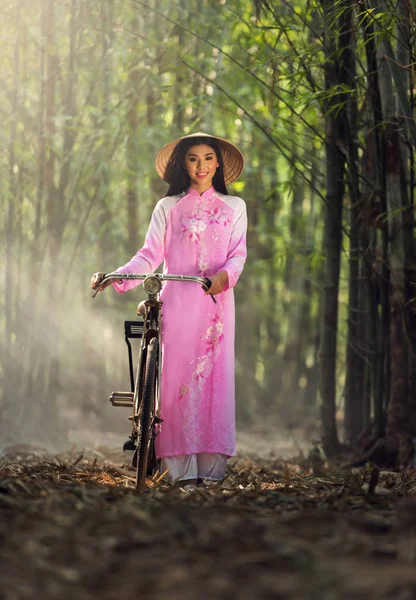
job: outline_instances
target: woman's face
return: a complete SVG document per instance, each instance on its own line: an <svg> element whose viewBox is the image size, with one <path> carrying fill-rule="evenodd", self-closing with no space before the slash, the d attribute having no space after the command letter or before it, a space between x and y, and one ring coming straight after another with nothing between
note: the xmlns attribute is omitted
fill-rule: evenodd
<svg viewBox="0 0 416 600"><path fill-rule="evenodd" d="M208 144L201 144L190 147L187 152L185 158L185 167L190 179L191 188L192 187L201 193L212 187L212 181L219 163L215 151Z"/></svg>

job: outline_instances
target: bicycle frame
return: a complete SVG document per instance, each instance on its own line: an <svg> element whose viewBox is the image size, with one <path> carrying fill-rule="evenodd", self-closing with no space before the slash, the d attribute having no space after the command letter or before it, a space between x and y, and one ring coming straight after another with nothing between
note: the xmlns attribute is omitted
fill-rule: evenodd
<svg viewBox="0 0 416 600"><path fill-rule="evenodd" d="M148 453L156 435L156 426L159 434L162 421L160 416L162 407L161 388L162 342L162 308L163 304L159 296L163 281L188 281L199 283L207 292L212 282L207 278L195 276L153 274L130 274L108 273L101 282L101 286L111 281L142 280L148 298L138 305L137 314L143 317L143 332L141 337L137 369L133 392L115 392L110 396L110 400L114 406L131 406L134 414L129 418L132 423L133 430L130 438L135 446L135 454L133 460L133 466L137 466L138 474L140 457L138 455L139 446L147 448L144 458L140 464L141 473L147 469ZM146 409L143 408L143 393L149 400L151 395L144 391L145 381L148 377L146 367L150 341L156 337L157 342L156 372L153 388L151 409L148 403L144 402ZM150 418L150 428L144 427L142 420L144 413ZM144 475L138 476L137 481L137 488L144 484ZM144 435L143 428L150 440L145 442L146 437L139 439ZM97 288L93 295L93 299L97 294L101 288ZM152 347L150 356L155 357L154 351ZM216 303L215 297L211 295L212 300Z"/></svg>

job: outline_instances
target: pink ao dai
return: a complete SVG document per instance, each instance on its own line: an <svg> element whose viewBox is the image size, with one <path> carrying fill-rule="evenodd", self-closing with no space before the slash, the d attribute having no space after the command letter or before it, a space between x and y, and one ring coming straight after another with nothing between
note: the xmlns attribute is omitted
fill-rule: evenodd
<svg viewBox="0 0 416 600"><path fill-rule="evenodd" d="M229 456L235 455L235 408L234 353L235 314L233 289L243 269L246 258L246 238L247 220L245 203L241 198L220 194L212 187L201 195L191 187L182 195L165 197L158 202L154 210L143 248L125 265L117 270L121 273L151 273L164 261L164 273L208 277L223 270L227 271L229 282L228 289L216 296L216 305L209 296L205 296L200 286L192 282L167 282L162 290L163 314L162 416L163 420L161 431L156 440L156 451L159 458L202 453L220 453ZM134 280L113 285L120 292L125 292L138 284Z"/></svg>

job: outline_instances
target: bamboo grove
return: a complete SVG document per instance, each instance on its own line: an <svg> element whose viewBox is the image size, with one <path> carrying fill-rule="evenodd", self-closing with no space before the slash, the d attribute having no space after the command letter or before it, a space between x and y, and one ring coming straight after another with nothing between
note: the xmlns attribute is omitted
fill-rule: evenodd
<svg viewBox="0 0 416 600"><path fill-rule="evenodd" d="M237 291L237 414L240 424L266 422L275 427L308 426L321 419L323 448L329 457L366 435L378 457L390 463L409 461L415 432L416 372L414 189L415 126L414 119L415 12L409 0L266 0L171 0L55 0L1 1L1 183L2 287L0 300L1 434L3 440L31 439L56 444L72 432L118 429L106 400L110 391L129 386L122 327L125 318L133 318L140 291L119 297L109 291L92 301L88 287L90 275L97 270L108 271L126 262L141 245L154 204L167 190L154 171L155 152L168 140L201 129L230 139L241 147L247 158L244 175L229 191L246 199L249 216L249 260ZM178 341L186 320L186 309L178 318Z"/></svg>

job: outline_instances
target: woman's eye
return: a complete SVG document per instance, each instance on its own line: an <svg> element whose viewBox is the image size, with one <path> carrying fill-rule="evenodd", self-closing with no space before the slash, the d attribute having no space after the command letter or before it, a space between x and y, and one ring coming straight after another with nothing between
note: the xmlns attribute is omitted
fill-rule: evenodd
<svg viewBox="0 0 416 600"><path fill-rule="evenodd" d="M206 157L208 158L205 160L210 161L212 160L212 157Z"/></svg>

